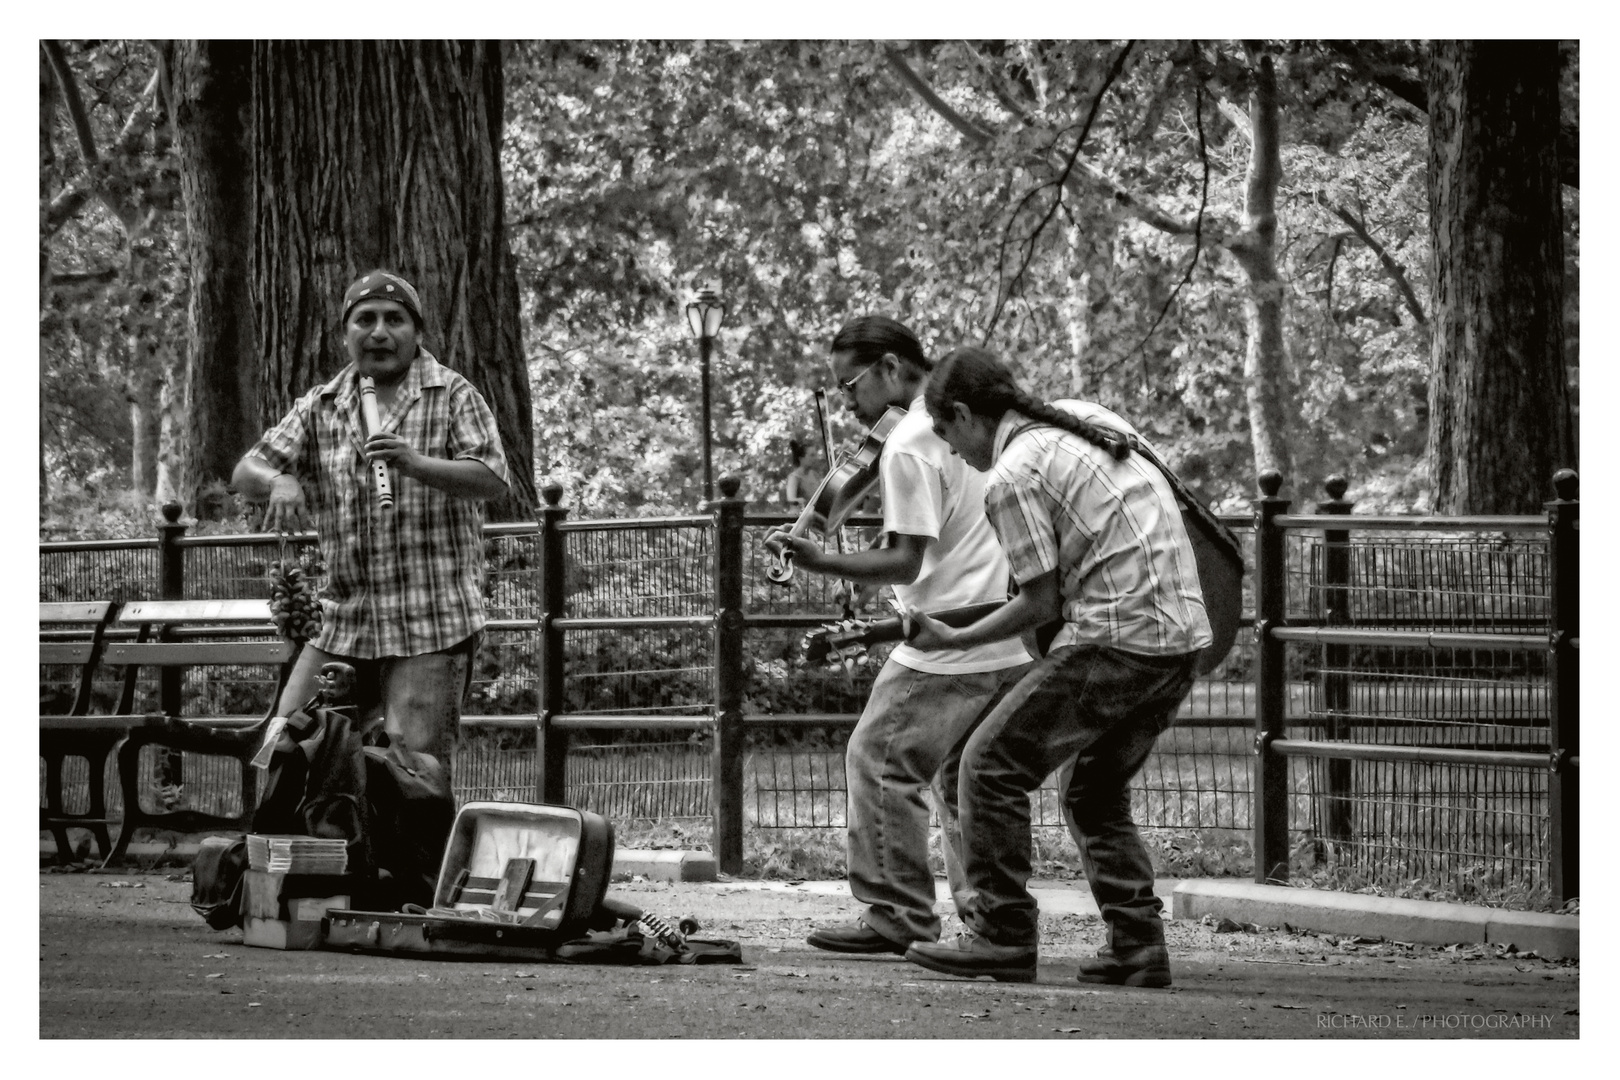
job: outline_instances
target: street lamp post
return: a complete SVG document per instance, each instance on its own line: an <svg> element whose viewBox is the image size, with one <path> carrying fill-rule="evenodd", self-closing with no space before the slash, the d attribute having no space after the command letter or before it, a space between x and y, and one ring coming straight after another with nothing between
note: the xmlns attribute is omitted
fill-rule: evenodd
<svg viewBox="0 0 1620 1080"><path fill-rule="evenodd" d="M727 308L720 298L717 280L699 283L696 301L686 305L687 322L699 344L701 371L704 499L711 502L714 496L712 462L711 389L710 360L714 340L723 322Z"/></svg>

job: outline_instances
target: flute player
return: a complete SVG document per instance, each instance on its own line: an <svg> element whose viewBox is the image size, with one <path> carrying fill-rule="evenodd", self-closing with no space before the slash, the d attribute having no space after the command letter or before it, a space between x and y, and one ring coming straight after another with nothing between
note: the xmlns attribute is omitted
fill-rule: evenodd
<svg viewBox="0 0 1620 1080"><path fill-rule="evenodd" d="M281 533L316 527L327 571L322 598L322 629L298 657L277 709L284 716L313 696L320 667L331 660L349 663L359 675L354 694L363 719L382 711L390 740L435 756L449 773L460 711L483 628L483 501L506 494L509 473L493 413L466 378L442 365L420 344L423 320L418 292L399 275L375 269L357 279L344 294L341 324L349 362L332 380L311 390L245 454L234 470L231 487L250 501L268 503L263 529ZM381 429L367 433L361 413L359 377L368 375L374 382ZM391 510L382 510L370 461L388 464L395 502Z"/></svg>

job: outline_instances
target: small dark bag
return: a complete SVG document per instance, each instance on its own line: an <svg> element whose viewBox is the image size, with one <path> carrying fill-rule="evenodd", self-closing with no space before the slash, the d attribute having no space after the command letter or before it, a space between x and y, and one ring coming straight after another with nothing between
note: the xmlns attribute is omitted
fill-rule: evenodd
<svg viewBox="0 0 1620 1080"><path fill-rule="evenodd" d="M212 929L223 930L242 924L241 905L244 874L248 867L245 837L205 837L192 865L192 884L191 907Z"/></svg>

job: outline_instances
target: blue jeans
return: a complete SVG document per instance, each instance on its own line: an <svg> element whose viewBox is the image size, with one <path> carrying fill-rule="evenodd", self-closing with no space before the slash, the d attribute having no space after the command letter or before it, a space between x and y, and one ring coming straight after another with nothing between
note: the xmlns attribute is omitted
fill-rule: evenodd
<svg viewBox="0 0 1620 1080"><path fill-rule="evenodd" d="M1170 726L1193 681L1196 655L1146 656L1095 645L1072 645L1058 648L1034 666L970 737L963 751L959 797L966 877L974 895L964 922L975 932L1000 945L1035 945L1038 941L1037 905L1026 887L1031 871L1030 796L1053 771L1065 766L1062 783L1065 817L1080 852L1087 877L1115 949L1163 943L1162 902L1154 895L1151 859L1131 819L1129 784L1151 751L1158 735Z"/></svg>
<svg viewBox="0 0 1620 1080"><path fill-rule="evenodd" d="M473 661L484 634L478 632L445 650L408 657L358 658L329 653L307 644L296 661L279 701L278 712L284 716L307 703L316 691L316 678L322 665L335 660L356 668L355 703L362 725L381 715L391 743L435 757L449 779L459 727L461 703L471 683Z"/></svg>
<svg viewBox="0 0 1620 1080"><path fill-rule="evenodd" d="M862 715L850 739L846 753L848 873L852 894L869 907L863 918L870 928L897 943L938 940L942 922L934 911L935 881L928 865L929 807L925 795L931 784L941 820L947 877L960 912L968 897L961 856L961 832L955 811L956 762L965 739L1032 665L974 674L932 674L916 671L889 660L880 671Z"/></svg>

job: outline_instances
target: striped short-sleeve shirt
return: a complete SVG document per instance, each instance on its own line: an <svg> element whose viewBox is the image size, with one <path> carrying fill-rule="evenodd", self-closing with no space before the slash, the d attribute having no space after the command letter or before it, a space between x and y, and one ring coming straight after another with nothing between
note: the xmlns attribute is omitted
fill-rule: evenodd
<svg viewBox="0 0 1620 1080"><path fill-rule="evenodd" d="M1140 654L1167 655L1191 653L1213 642L1192 548L1171 487L1151 461L1135 453L1118 462L1105 450L1064 430L1008 412L997 430L985 498L987 516L1007 554L1014 579L1022 585L1057 568L1065 623L1053 645L1098 644ZM1054 404L1068 412L1122 431L1135 432L1123 419L1093 402L1063 401Z"/></svg>
<svg viewBox="0 0 1620 1080"><path fill-rule="evenodd" d="M324 651L355 657L411 656L446 649L484 627L482 505L393 472L394 509L381 511L362 449L364 441L355 364L350 364L328 383L307 393L249 452L281 471L295 475L303 485L316 523L327 572L322 598L323 627L313 644ZM380 426L405 437L418 452L432 458L480 461L505 482L510 477L492 411L468 380L419 351Z"/></svg>

